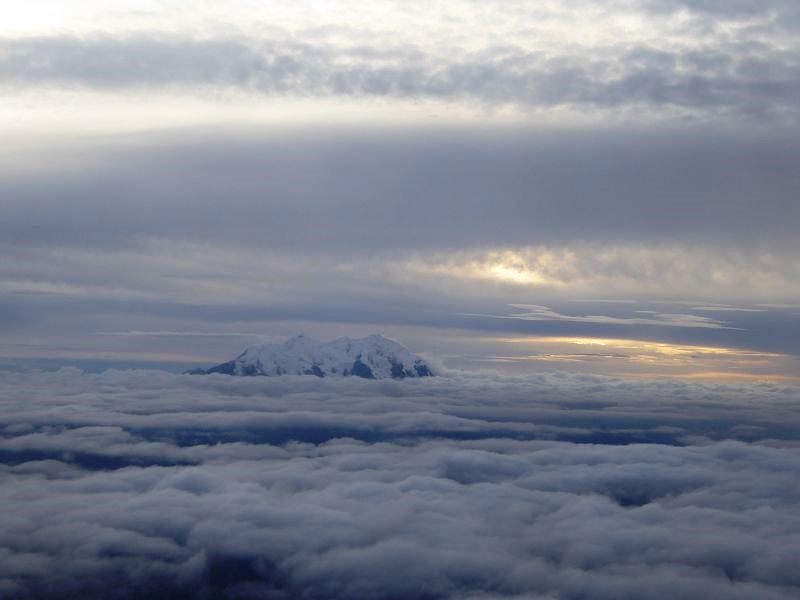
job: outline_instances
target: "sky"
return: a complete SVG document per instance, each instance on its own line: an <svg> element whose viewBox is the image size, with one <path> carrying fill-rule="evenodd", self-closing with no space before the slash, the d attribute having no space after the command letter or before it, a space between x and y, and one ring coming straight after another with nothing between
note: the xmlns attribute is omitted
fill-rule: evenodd
<svg viewBox="0 0 800 600"><path fill-rule="evenodd" d="M0 5L0 599L171 600L708 600L788 600L800 597L800 261L800 4L795 0L295 0L30 0ZM184 370L228 361L253 344L282 341L302 333L321 341L379 333L400 342L430 365L435 377L369 380L356 377L190 375Z"/></svg>
<svg viewBox="0 0 800 600"><path fill-rule="evenodd" d="M644 379L676 377L706 381L792 382L800 371L800 201L800 108L800 5L792 0L545 0L540 2L406 1L166 1L33 0L0 7L0 253L0 361L7 365L152 366L174 370L228 360L252 343L285 339L300 332L322 339L383 332L446 369L522 374L556 371Z"/></svg>

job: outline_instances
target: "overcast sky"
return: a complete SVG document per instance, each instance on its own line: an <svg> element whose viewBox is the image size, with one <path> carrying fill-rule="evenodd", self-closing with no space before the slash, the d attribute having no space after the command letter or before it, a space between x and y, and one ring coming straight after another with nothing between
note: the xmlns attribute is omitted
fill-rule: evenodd
<svg viewBox="0 0 800 600"><path fill-rule="evenodd" d="M222 361L259 339L278 340L302 331L319 338L382 332L446 366L514 371L577 370L628 376L677 375L702 378L787 379L800 367L800 169L800 4L793 0L570 0L531 2L413 1L329 2L32 0L0 8L0 252L0 361L11 362L184 365Z"/></svg>

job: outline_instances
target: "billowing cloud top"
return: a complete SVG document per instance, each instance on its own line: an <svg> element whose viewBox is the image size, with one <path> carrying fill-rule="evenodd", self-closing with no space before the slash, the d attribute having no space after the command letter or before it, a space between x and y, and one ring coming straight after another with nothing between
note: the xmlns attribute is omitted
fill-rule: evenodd
<svg viewBox="0 0 800 600"><path fill-rule="evenodd" d="M639 382L561 374L523 378L430 378L399 382L297 377L237 379L217 375L201 378L154 372L112 371L96 376L67 369L56 373L0 373L0 556L0 595L16 598L223 598L585 598L593 600L633 597L649 600L719 598L785 600L797 597L800 584L795 567L798 513L798 388L776 385L706 385L671 382Z"/></svg>

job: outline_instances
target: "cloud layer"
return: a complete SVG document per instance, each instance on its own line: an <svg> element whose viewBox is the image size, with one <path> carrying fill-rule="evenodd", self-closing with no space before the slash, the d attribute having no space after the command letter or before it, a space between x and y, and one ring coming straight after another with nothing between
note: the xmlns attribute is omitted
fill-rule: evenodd
<svg viewBox="0 0 800 600"><path fill-rule="evenodd" d="M130 371L91 376L65 369L56 373L3 373L0 454L2 594L14 598L98 597L227 598L591 598L793 598L800 587L792 562L799 546L797 388L774 386L708 386L680 383L635 383L597 377L554 375L518 379L442 378L429 382L322 381L312 378L238 380Z"/></svg>
<svg viewBox="0 0 800 600"><path fill-rule="evenodd" d="M0 84L12 89L17 86L78 87L98 91L154 89L201 93L224 90L271 96L353 99L374 97L396 101L434 100L496 108L510 106L525 112L558 109L574 111L634 111L646 117L677 114L710 120L724 115L755 118L796 119L795 103L800 77L794 38L800 19L792 2L583 2L503 3L503 10L490 10L469 2L403 3L388 2L366 3L338 2L327 13L312 5L268 13L233 1L209 23L161 5L162 18L140 18L131 10L127 21L139 25L120 27L120 17L97 8L97 21L110 29L71 31L9 37L0 42Z"/></svg>
<svg viewBox="0 0 800 600"><path fill-rule="evenodd" d="M645 46L600 47L592 57L580 52L554 55L521 47L496 46L450 60L412 50L357 46L349 49L305 41L225 39L207 41L150 35L119 39L58 37L3 41L0 45L0 81L6 86L76 86L99 91L170 87L204 93L220 88L249 93L295 97L369 97L479 103L489 107L514 106L526 111L567 107L574 110L634 109L657 114L671 109L708 118L717 111L735 116L776 117L794 110L800 82L800 67L791 53L770 52L765 58L756 42L723 48L711 47L665 50Z"/></svg>

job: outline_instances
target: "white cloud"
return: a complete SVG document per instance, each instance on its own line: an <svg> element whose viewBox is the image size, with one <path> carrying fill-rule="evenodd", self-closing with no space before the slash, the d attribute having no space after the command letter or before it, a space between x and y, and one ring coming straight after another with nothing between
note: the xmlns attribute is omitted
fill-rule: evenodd
<svg viewBox="0 0 800 600"><path fill-rule="evenodd" d="M425 382L330 381L313 378L243 379L179 376L153 372L110 372L96 377L68 370L55 373L1 373L0 503L1 590L22 597L105 597L113 586L120 598L140 597L158 589L161 597L195 596L346 598L365 597L610 598L793 598L800 586L792 561L798 549L798 505L797 388L777 386L710 386L672 382L631 382L598 377L551 375L517 379L441 378Z"/></svg>
<svg viewBox="0 0 800 600"><path fill-rule="evenodd" d="M1 25L0 85L5 86L5 105L31 84L38 93L26 95L21 114L32 129L37 120L58 113L63 128L83 103L99 110L82 113L92 123L108 104L127 100L127 108L120 107L117 128L163 121L164 104L178 97L199 122L216 122L224 112L247 112L251 118L282 122L292 110L258 111L265 94L271 98L333 100L337 111L346 111L348 106L373 112L384 122L404 108L419 122L432 112L439 119L451 119L457 110L483 121L489 111L516 120L534 117L554 122L681 119L718 120L726 116L758 122L765 118L798 122L793 100L797 86L796 35L798 12L794 3L777 0L752 4L680 2L530 2L479 3L466 1L398 2L392 0L276 3L230 2L118 2L113 5L87 0L66 3L56 0L11 7ZM142 105L134 91L143 89L160 95L159 102ZM67 92L49 104L40 90L55 88ZM75 96L76 87L101 92ZM197 96L212 100L206 107L192 101ZM230 111L232 97L245 102ZM10 124L21 116L19 112L3 119ZM321 113L306 105L307 114Z"/></svg>
<svg viewBox="0 0 800 600"><path fill-rule="evenodd" d="M634 317L630 318L601 315L567 315L559 313L545 306L526 304L511 304L510 306L524 311L506 316L492 315L485 315L493 318L514 319L533 321L562 321L584 323L624 325L651 325L675 327L687 327L721 329L729 328L722 321L702 316L687 314L656 313L652 311L636 311L640 313L653 313L653 318Z"/></svg>

